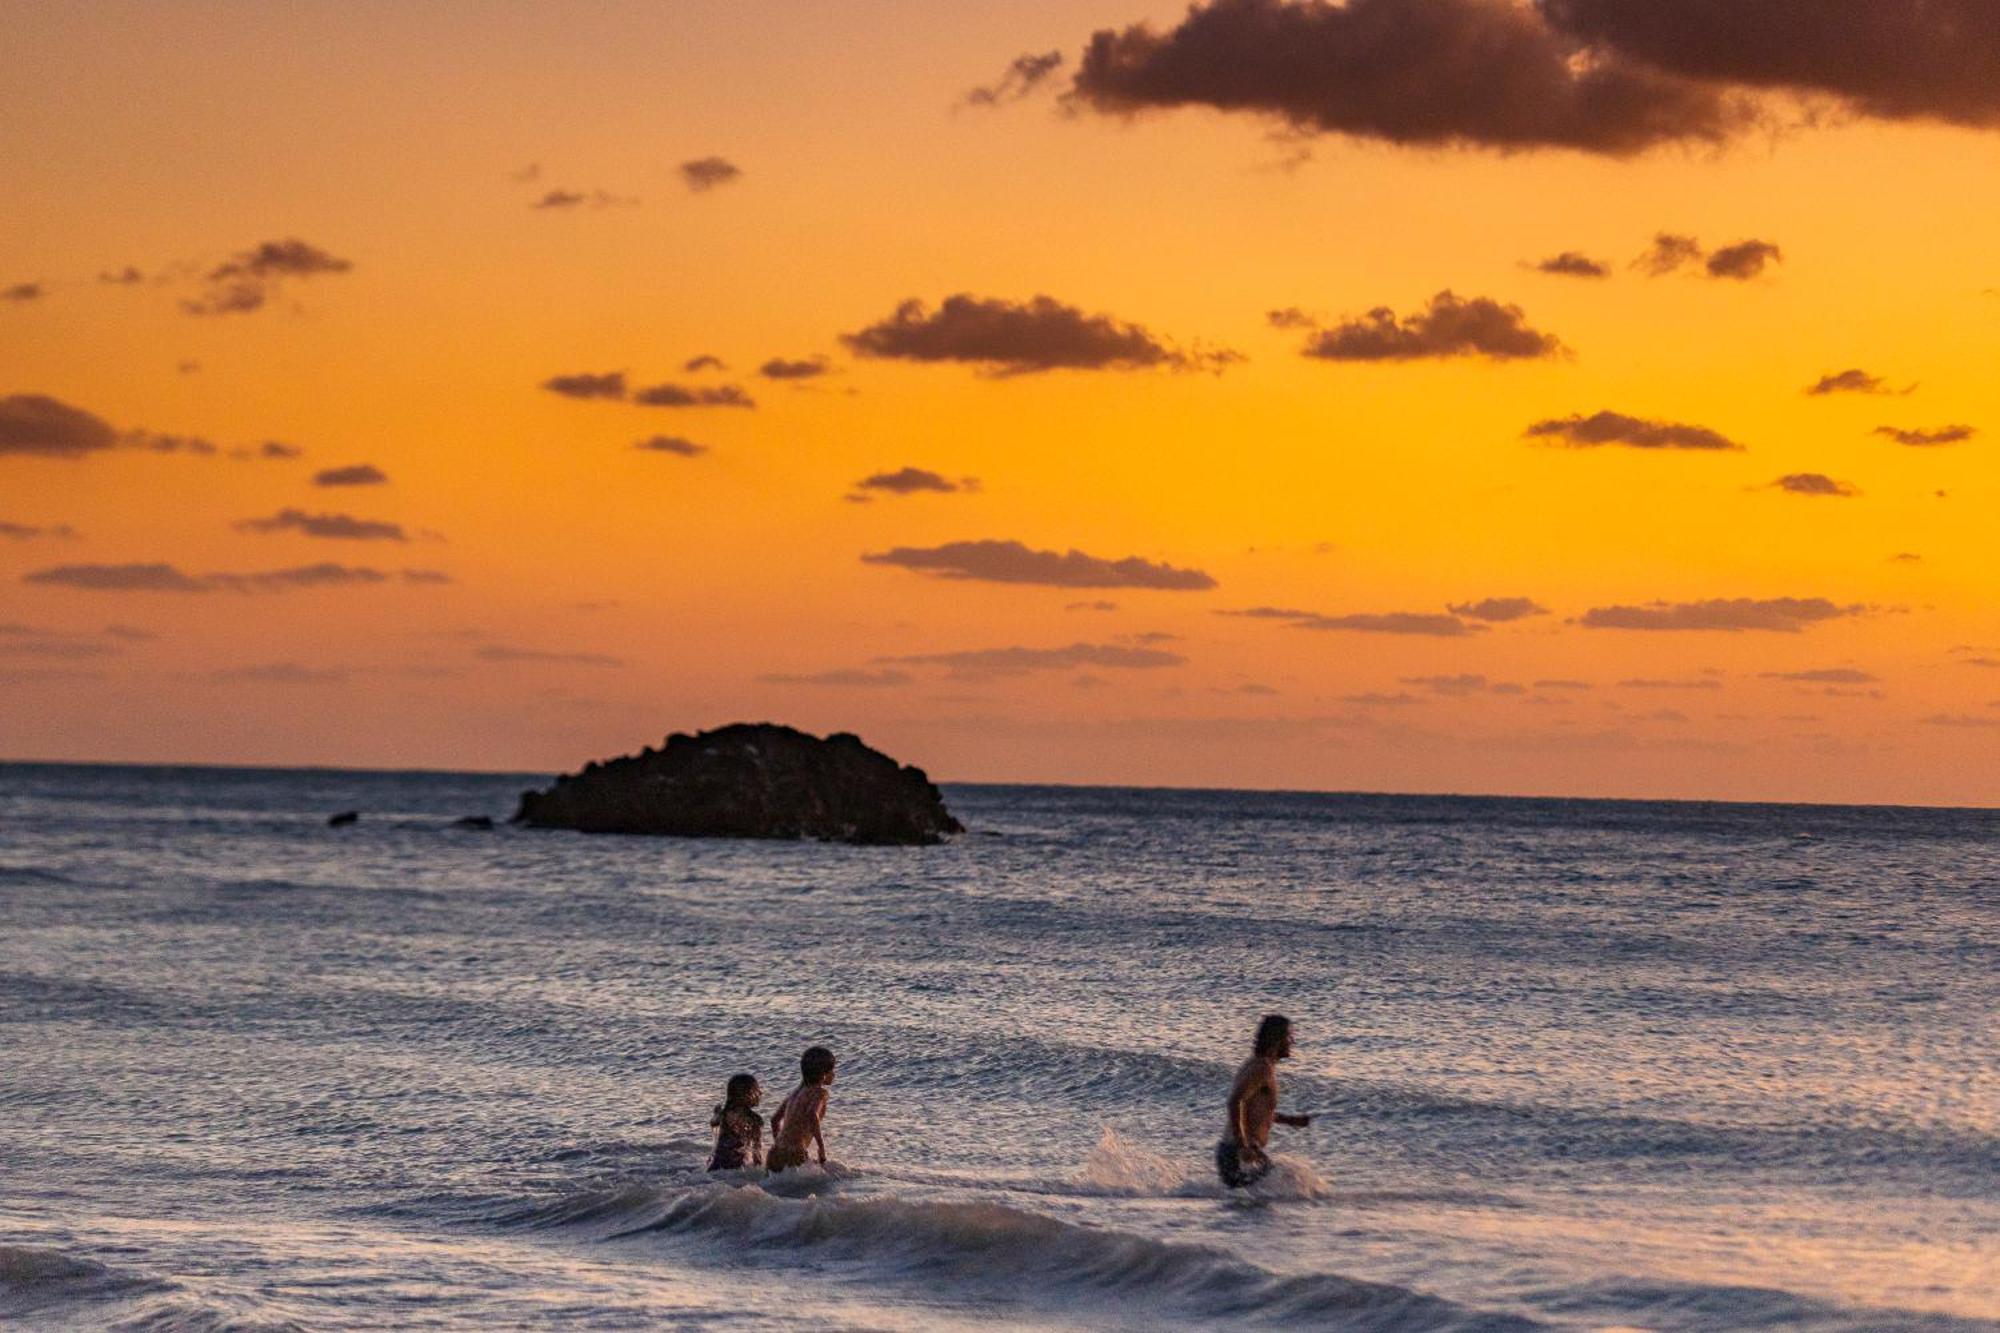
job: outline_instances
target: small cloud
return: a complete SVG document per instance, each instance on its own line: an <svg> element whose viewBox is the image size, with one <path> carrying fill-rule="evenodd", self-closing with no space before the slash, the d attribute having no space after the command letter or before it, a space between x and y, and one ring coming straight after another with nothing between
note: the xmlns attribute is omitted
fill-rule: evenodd
<svg viewBox="0 0 2000 1333"><path fill-rule="evenodd" d="M685 361L682 368L684 372L695 373L707 370L723 371L727 369L725 362L720 358L711 354L699 354Z"/></svg>
<svg viewBox="0 0 2000 1333"><path fill-rule="evenodd" d="M233 525L239 531L268 534L288 531L315 538L331 539L408 541L408 534L399 524L383 521L362 519L339 513L311 513L287 506L268 518L245 519Z"/></svg>
<svg viewBox="0 0 2000 1333"><path fill-rule="evenodd" d="M622 659L606 655L584 652L542 650L497 643L482 645L474 649L474 656L485 661L504 663L536 663L578 665L609 668L624 666Z"/></svg>
<svg viewBox="0 0 2000 1333"><path fill-rule="evenodd" d="M345 682L349 677L345 670L310 668L295 662L286 661L266 664L215 670L209 677L218 682L290 685L307 685Z"/></svg>
<svg viewBox="0 0 2000 1333"><path fill-rule="evenodd" d="M582 208L597 209L636 207L641 200L631 196L621 196L599 189L586 192L552 189L528 206L533 210L556 211Z"/></svg>
<svg viewBox="0 0 2000 1333"><path fill-rule="evenodd" d="M681 437L660 435L655 435L635 443L634 448L643 451L661 453L690 458L697 457L707 452L707 447Z"/></svg>
<svg viewBox="0 0 2000 1333"><path fill-rule="evenodd" d="M130 642L147 642L156 640L159 636L149 630L124 624L114 623L106 626L103 632L108 637Z"/></svg>
<svg viewBox="0 0 2000 1333"><path fill-rule="evenodd" d="M1699 677L1680 679L1658 678L1627 678L1616 682L1619 688L1650 691L1673 690L1713 691L1723 689L1721 681L1712 677Z"/></svg>
<svg viewBox="0 0 2000 1333"><path fill-rule="evenodd" d="M1339 702L1354 706L1374 708L1393 708L1419 705L1425 702L1421 697L1407 692L1390 693L1376 692L1365 692L1340 696Z"/></svg>
<svg viewBox="0 0 2000 1333"><path fill-rule="evenodd" d="M1648 713L1635 715L1633 720L1643 722L1685 723L1690 720L1687 715L1675 709L1663 708ZM1804 720L1817 720L1815 719L1800 719Z"/></svg>
<svg viewBox="0 0 2000 1333"><path fill-rule="evenodd" d="M1923 559L1921 554L1909 552L1898 552L1889 557L1890 563L1920 563Z"/></svg>
<svg viewBox="0 0 2000 1333"><path fill-rule="evenodd" d="M1977 428L1969 425L1958 424L1928 429L1904 429L1888 426L1879 426L1871 433L1893 440L1899 444L1914 447L1929 447L1961 443L1971 439L1978 434Z"/></svg>
<svg viewBox="0 0 2000 1333"><path fill-rule="evenodd" d="M1708 256L1705 266L1708 275L1713 278L1747 281L1760 275L1769 265L1782 262L1783 257L1780 248L1774 243L1754 239L1744 241L1719 249Z"/></svg>
<svg viewBox="0 0 2000 1333"><path fill-rule="evenodd" d="M1496 361L1557 357L1566 350L1558 338L1530 327L1523 308L1482 297L1464 299L1447 290L1437 293L1422 311L1399 318L1391 308L1379 307L1335 325L1318 328L1301 350L1306 357L1340 361L1401 361L1474 356Z"/></svg>
<svg viewBox="0 0 2000 1333"><path fill-rule="evenodd" d="M663 383L636 390L630 400L637 405L674 408L715 406L754 409L757 403L742 389L734 385L688 387L670 383Z"/></svg>
<svg viewBox="0 0 2000 1333"><path fill-rule="evenodd" d="M953 677L982 678L1088 667L1111 669L1157 669L1184 665L1186 658L1171 651L1111 644L1076 643L1056 648L1008 647L966 651L877 658L884 663L944 667Z"/></svg>
<svg viewBox="0 0 2000 1333"><path fill-rule="evenodd" d="M910 684L914 678L907 672L889 669L875 670L859 668L842 668L807 674L767 674L757 677L763 683L851 688L892 688Z"/></svg>
<svg viewBox="0 0 2000 1333"><path fill-rule="evenodd" d="M380 485L389 482L389 475L373 465L365 463L321 470L312 477L312 484L321 487L338 487Z"/></svg>
<svg viewBox="0 0 2000 1333"><path fill-rule="evenodd" d="M1566 251L1536 262L1532 267L1537 271L1545 274L1597 279L1610 277L1609 265L1576 251Z"/></svg>
<svg viewBox="0 0 2000 1333"><path fill-rule="evenodd" d="M21 578L26 583L95 592L260 593L346 585L370 585L386 583L391 576L377 569L326 563L263 571L210 573L197 576L185 573L169 563L156 562L115 564L73 564L32 571ZM406 570L401 574L405 582L424 583L449 582L449 577L437 571Z"/></svg>
<svg viewBox="0 0 2000 1333"><path fill-rule="evenodd" d="M75 459L116 447L121 439L119 432L94 414L42 394L17 394L0 397L0 456L17 455Z"/></svg>
<svg viewBox="0 0 2000 1333"><path fill-rule="evenodd" d="M1451 697L1459 697L1488 691L1492 684L1486 676L1479 674L1466 674L1419 676L1402 678L1398 683L1424 688L1435 694Z"/></svg>
<svg viewBox="0 0 2000 1333"><path fill-rule="evenodd" d="M1204 571L1180 568L1134 556L1117 559L1099 558L1074 549L1063 552L1036 550L1014 540L957 541L930 548L897 547L888 551L862 554L863 563L898 567L932 574L940 578L1072 588L1108 588L1121 587L1200 592L1216 587L1216 580Z"/></svg>
<svg viewBox="0 0 2000 1333"><path fill-rule="evenodd" d="M1803 391L1808 396L1828 396L1838 394L1884 395L1907 394L1915 388L1914 384L1900 391L1891 388L1884 379L1858 368L1851 368L1842 371L1823 374L1820 379Z"/></svg>
<svg viewBox="0 0 2000 1333"><path fill-rule="evenodd" d="M451 575L443 571L425 568L405 568L400 571L401 580L408 584L436 586L450 584L455 581Z"/></svg>
<svg viewBox="0 0 2000 1333"><path fill-rule="evenodd" d="M1569 692L1590 691L1596 687L1589 682L1571 679L1553 678L1533 681L1533 688L1539 690Z"/></svg>
<svg viewBox="0 0 2000 1333"><path fill-rule="evenodd" d="M1485 630L1486 625L1467 623L1456 615L1418 612L1360 613L1331 615L1291 608L1260 606L1245 609L1217 611L1218 615L1242 618L1283 621L1289 628L1331 632L1351 632L1438 637L1465 637Z"/></svg>
<svg viewBox="0 0 2000 1333"><path fill-rule="evenodd" d="M739 180L744 174L741 168L719 156L710 156L682 162L678 169L684 182L692 192L702 193Z"/></svg>
<svg viewBox="0 0 2000 1333"><path fill-rule="evenodd" d="M541 165L537 162L531 162L509 174L509 179L513 182L519 184L532 184L538 182L542 173Z"/></svg>
<svg viewBox="0 0 2000 1333"><path fill-rule="evenodd" d="M47 586L57 586L92 591L148 591L203 592L211 589L204 581L187 575L166 563L129 563L125 564L77 564L57 566L31 572L23 576L23 582Z"/></svg>
<svg viewBox="0 0 2000 1333"><path fill-rule="evenodd" d="M80 535L75 528L67 524L44 525L15 523L7 521L0 521L0 539L17 540L53 539L64 540L75 539Z"/></svg>
<svg viewBox="0 0 2000 1333"><path fill-rule="evenodd" d="M302 448L280 441L266 440L253 447L235 448L229 451L231 457L240 460L280 461L292 461L305 456Z"/></svg>
<svg viewBox="0 0 2000 1333"><path fill-rule="evenodd" d="M183 375L198 373L201 369L201 363L193 360L182 360L176 363L176 372Z"/></svg>
<svg viewBox="0 0 2000 1333"><path fill-rule="evenodd" d="M542 382L540 387L547 391L570 398L623 400L629 392L626 377L622 371L601 373L583 373L556 375Z"/></svg>
<svg viewBox="0 0 2000 1333"><path fill-rule="evenodd" d="M841 338L857 354L868 358L971 364L994 376L1003 377L1059 370L1220 369L1241 356L1231 352L1182 351L1144 328L1103 314L1091 314L1042 294L1020 303L959 293L949 296L934 311L915 298L902 303L890 316Z"/></svg>
<svg viewBox="0 0 2000 1333"><path fill-rule="evenodd" d="M1237 685L1232 692L1237 694L1255 696L1276 696L1281 692L1270 686L1255 682L1248 682Z"/></svg>
<svg viewBox="0 0 2000 1333"><path fill-rule="evenodd" d="M44 287L40 283L26 282L0 288L0 300L22 303L38 300L46 294Z"/></svg>
<svg viewBox="0 0 2000 1333"><path fill-rule="evenodd" d="M1784 597L1768 599L1712 599L1690 602L1657 602L1641 605L1617 605L1590 609L1577 622L1587 628L1656 631L1756 631L1794 633L1827 621L1860 615L1870 609L1860 604L1840 605L1823 598Z"/></svg>
<svg viewBox="0 0 2000 1333"><path fill-rule="evenodd" d="M121 442L129 446L157 453L184 453L192 456L213 457L220 451L213 442L201 437L181 436L143 431L134 431L125 433Z"/></svg>
<svg viewBox="0 0 2000 1333"><path fill-rule="evenodd" d="M1529 438L1551 439L1573 448L1589 448L1613 445L1644 449L1715 451L1741 451L1744 446L1711 429L1695 425L1643 419L1612 411L1599 411L1589 416L1577 415L1561 419L1548 419L1531 424L1524 433Z"/></svg>
<svg viewBox="0 0 2000 1333"><path fill-rule="evenodd" d="M1820 473L1796 473L1782 476L1771 483L1770 487L1790 494L1809 497L1853 498L1860 495L1859 490L1849 483L1837 480Z"/></svg>
<svg viewBox="0 0 2000 1333"><path fill-rule="evenodd" d="M993 107L1021 100L1041 86L1061 67L1064 58L1060 50L1052 50L1045 53L1027 53L1016 57L998 79L989 84L975 87L967 91L961 100L961 105L977 107Z"/></svg>
<svg viewBox="0 0 2000 1333"><path fill-rule="evenodd" d="M1547 608L1527 597L1499 597L1482 599L1476 602L1448 605L1447 610L1460 618L1496 623L1505 623L1549 613Z"/></svg>
<svg viewBox="0 0 2000 1333"><path fill-rule="evenodd" d="M1267 311L1266 320L1272 327L1283 330L1312 329L1319 328L1322 322L1318 317L1309 314L1299 307L1292 306Z"/></svg>
<svg viewBox="0 0 2000 1333"><path fill-rule="evenodd" d="M1783 672L1761 672L1761 678L1800 683L1815 683L1841 685L1853 685L1879 683L1879 677L1865 671L1853 668L1823 668Z"/></svg>
<svg viewBox="0 0 2000 1333"><path fill-rule="evenodd" d="M930 470L907 466L892 472L877 472L854 483L857 490L884 492L899 495L906 495L922 492L955 493L965 489L977 489L976 480L970 488Z"/></svg>
<svg viewBox="0 0 2000 1333"><path fill-rule="evenodd" d="M144 283L145 274L137 267L128 265L123 268L103 271L98 274L98 281L105 284L129 286Z"/></svg>
<svg viewBox="0 0 2000 1333"><path fill-rule="evenodd" d="M1971 714L1950 714L1940 713L1926 716L1921 719L1923 724L1956 729L1982 729L2000 727L2000 717Z"/></svg>
<svg viewBox="0 0 2000 1333"><path fill-rule="evenodd" d="M353 263L295 237L283 240L263 242L210 271L204 278L205 290L201 296L181 302L184 312L195 315L216 315L254 312L263 308L284 282L352 271Z"/></svg>
<svg viewBox="0 0 2000 1333"><path fill-rule="evenodd" d="M1652 276L1664 276L1692 264L1700 263L1704 257L1703 247L1694 237L1662 232L1657 234L1648 249L1632 262L1633 268Z"/></svg>
<svg viewBox="0 0 2000 1333"><path fill-rule="evenodd" d="M820 377L833 372L833 365L822 355L809 358L799 359L772 358L760 365L757 373L763 377L775 380L802 380Z"/></svg>
<svg viewBox="0 0 2000 1333"><path fill-rule="evenodd" d="M1119 608L1119 604L1111 600L1095 600L1079 601L1066 604L1065 610L1071 612L1116 612Z"/></svg>

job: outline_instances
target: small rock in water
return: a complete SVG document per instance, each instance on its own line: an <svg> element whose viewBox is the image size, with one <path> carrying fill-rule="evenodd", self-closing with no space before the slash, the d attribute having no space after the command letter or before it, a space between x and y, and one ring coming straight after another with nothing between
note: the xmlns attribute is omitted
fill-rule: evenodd
<svg viewBox="0 0 2000 1333"><path fill-rule="evenodd" d="M337 813L331 816L327 821L329 827L342 827L357 823L360 817L360 812L351 810Z"/></svg>
<svg viewBox="0 0 2000 1333"><path fill-rule="evenodd" d="M450 827L471 830L492 830L495 826L494 821L490 816L480 815L462 817L455 820Z"/></svg>

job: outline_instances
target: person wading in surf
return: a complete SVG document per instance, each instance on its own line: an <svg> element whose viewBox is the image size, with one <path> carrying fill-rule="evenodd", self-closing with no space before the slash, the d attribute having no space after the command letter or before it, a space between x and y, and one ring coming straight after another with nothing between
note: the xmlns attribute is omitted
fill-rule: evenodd
<svg viewBox="0 0 2000 1333"><path fill-rule="evenodd" d="M1253 1185L1272 1169L1265 1149L1274 1122L1301 1128L1310 1124L1311 1116L1278 1113L1277 1108L1279 1092L1276 1062L1291 1057L1292 1047L1290 1019L1281 1015L1265 1015L1256 1032L1253 1055L1239 1068L1228 1102L1228 1123L1226 1133L1216 1148L1216 1167L1223 1184L1232 1189Z"/></svg>
<svg viewBox="0 0 2000 1333"><path fill-rule="evenodd" d="M801 1059L801 1083L779 1106L772 1119L772 1146L765 1160L766 1169L775 1172L805 1165L808 1142L816 1147L818 1164L825 1166L826 1154L821 1125L830 1096L828 1089L834 1078L836 1057L826 1047L814 1046L804 1052Z"/></svg>

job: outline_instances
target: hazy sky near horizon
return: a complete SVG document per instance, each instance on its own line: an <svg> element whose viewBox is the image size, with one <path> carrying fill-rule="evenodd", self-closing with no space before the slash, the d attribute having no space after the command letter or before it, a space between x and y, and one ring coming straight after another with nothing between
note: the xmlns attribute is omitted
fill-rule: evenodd
<svg viewBox="0 0 2000 1333"><path fill-rule="evenodd" d="M1725 32L1696 0L1269 0L795 4L21 3L0 3L0 149L11 183L0 254L0 757L554 769L738 718L849 730L944 779L2000 804L2000 231L2000 15L1979 1L1746 0Z"/></svg>

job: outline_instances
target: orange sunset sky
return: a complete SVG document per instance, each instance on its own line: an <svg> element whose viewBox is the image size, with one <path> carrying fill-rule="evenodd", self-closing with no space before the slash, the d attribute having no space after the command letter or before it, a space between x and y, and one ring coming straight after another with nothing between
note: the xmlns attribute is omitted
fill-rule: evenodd
<svg viewBox="0 0 2000 1333"><path fill-rule="evenodd" d="M2000 800L2000 374L2000 19L1986 1L1759 0L1720 18L1701 0L1285 0L770 3L25 3L0 3L0 161L0 757L550 770L737 718L851 731L941 779L1989 804Z"/></svg>

